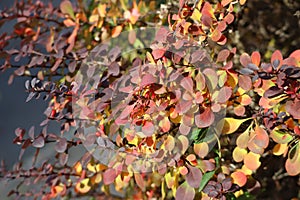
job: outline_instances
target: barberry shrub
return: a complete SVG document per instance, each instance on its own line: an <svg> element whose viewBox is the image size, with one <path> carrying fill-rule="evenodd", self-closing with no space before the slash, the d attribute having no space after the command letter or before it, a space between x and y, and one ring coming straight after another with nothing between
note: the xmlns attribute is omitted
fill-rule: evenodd
<svg viewBox="0 0 300 200"><path fill-rule="evenodd" d="M264 59L264 52L256 51L237 55L239 51L232 43L236 31L235 24L247 4L245 0L200 1L192 2L182 0L178 2L134 1L84 1L72 2L64 0L58 6L40 1L17 1L13 8L1 10L0 25L14 23L13 30L0 35L0 55L3 62L0 70L14 69L8 81L10 85L17 76L28 77L25 86L28 96L26 102L34 98L41 98L49 103L45 112L45 119L41 121L40 128L34 127L27 130L20 127L16 129L14 143L21 146L20 161L27 148L36 149L31 169L22 167L21 161L12 169L1 168L1 177L7 181L17 179L21 183L6 195L17 198L24 197L39 199L92 197L96 198L173 199L254 199L258 188L265 188L259 176L264 164L275 157L282 157L280 171L273 176L300 176L300 134L299 121L300 97L299 93L300 63L300 50L295 50L285 59L278 49L272 53L269 59ZM54 159L38 163L38 154L46 148L55 148ZM62 131L52 134L47 130L53 121L60 125ZM75 149L84 149L84 153L79 156ZM36 185L29 188L25 185Z"/></svg>

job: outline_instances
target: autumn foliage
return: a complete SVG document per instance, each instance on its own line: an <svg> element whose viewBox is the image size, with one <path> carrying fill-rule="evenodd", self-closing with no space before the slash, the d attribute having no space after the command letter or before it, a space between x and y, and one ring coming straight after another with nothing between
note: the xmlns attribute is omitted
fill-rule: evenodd
<svg viewBox="0 0 300 200"><path fill-rule="evenodd" d="M285 58L278 49L268 57L258 51L242 53L232 43L235 31L234 25L247 4L245 0L234 1L230 0L214 1L200 0L193 4L183 0L178 2L159 4L155 1L84 1L72 2L65 0L56 7L51 3L36 1L16 2L14 7L0 11L0 24L14 23L13 30L0 35L0 56L3 61L1 70L15 69L8 80L10 85L17 76L27 77L25 84L29 102L32 98L48 101L48 108L44 111L45 117L39 126L26 130L20 127L16 129L14 143L21 147L20 160L26 149L31 148L36 151L31 169L24 169L20 163L12 169L2 169L1 174L4 180L19 179L21 184L7 194L13 197L32 197L39 199L91 197L95 198L156 199L254 199L265 186L258 180L259 173L267 159L279 157L283 159L280 173L290 176L300 176L300 93L300 50L295 50ZM40 163L36 161L40 153L49 146L55 149L55 159ZM53 121L60 125L62 131L55 133L48 132L48 127ZM85 149L81 157L71 151L77 148ZM23 191L20 186L29 184L36 186Z"/></svg>

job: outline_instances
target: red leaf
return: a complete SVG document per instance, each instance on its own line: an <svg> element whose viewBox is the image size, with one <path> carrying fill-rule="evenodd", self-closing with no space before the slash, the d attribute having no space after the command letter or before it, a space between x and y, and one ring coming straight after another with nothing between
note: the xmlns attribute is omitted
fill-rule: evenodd
<svg viewBox="0 0 300 200"><path fill-rule="evenodd" d="M103 174L103 183L106 185L108 185L114 182L116 177L117 177L117 174L115 169L107 169Z"/></svg>
<svg viewBox="0 0 300 200"><path fill-rule="evenodd" d="M214 121L215 117L212 111L211 112L211 108L206 108L203 113L199 114L195 116L195 124L200 128L202 128L210 126Z"/></svg>
<svg viewBox="0 0 300 200"><path fill-rule="evenodd" d="M166 28L162 27L157 31L155 38L155 41L160 42L166 42L168 34L168 30Z"/></svg>
<svg viewBox="0 0 300 200"><path fill-rule="evenodd" d="M154 58L155 59L159 59L164 56L166 50L164 49L154 49L152 52L152 54Z"/></svg>
<svg viewBox="0 0 300 200"><path fill-rule="evenodd" d="M142 78L141 86L145 86L153 83L156 83L157 80L156 79L153 75L149 74L145 74Z"/></svg>
<svg viewBox="0 0 300 200"><path fill-rule="evenodd" d="M211 37L212 40L216 42L219 41L220 37L221 39L222 34L220 30L216 29L215 29L212 34Z"/></svg>
<svg viewBox="0 0 300 200"><path fill-rule="evenodd" d="M109 74L113 74L111 75L116 76L119 74L119 68L120 68L118 63L116 62L112 62L114 63L111 63L108 69Z"/></svg>
<svg viewBox="0 0 300 200"><path fill-rule="evenodd" d="M296 119L300 119L300 101L298 100L293 101L295 102L289 101L286 103L286 111Z"/></svg>
<svg viewBox="0 0 300 200"><path fill-rule="evenodd" d="M233 1L231 0L222 0L221 3L223 7L224 7Z"/></svg>
<svg viewBox="0 0 300 200"><path fill-rule="evenodd" d="M225 20L227 24L231 24L234 20L234 15L230 13L227 15L226 16L224 19Z"/></svg>
<svg viewBox="0 0 300 200"><path fill-rule="evenodd" d="M252 87L252 81L250 77L246 75L240 75L238 81L239 86L243 89L247 91L251 89Z"/></svg>
<svg viewBox="0 0 300 200"><path fill-rule="evenodd" d="M227 37L226 39L225 35L221 35L220 39L217 41L217 44L221 45L225 45L227 41Z"/></svg>
<svg viewBox="0 0 300 200"><path fill-rule="evenodd" d="M181 86L188 91L192 93L193 91L193 85L194 87L193 81L190 77L186 77L182 79L181 82Z"/></svg>
<svg viewBox="0 0 300 200"><path fill-rule="evenodd" d="M296 50L295 51L291 53L289 57L295 58L299 63L300 61L300 49Z"/></svg>
<svg viewBox="0 0 300 200"><path fill-rule="evenodd" d="M277 50L272 54L271 61L272 66L273 65L275 60L278 60L279 62L278 68L282 65L283 59L283 57L280 51L278 50Z"/></svg>
<svg viewBox="0 0 300 200"><path fill-rule="evenodd" d="M240 63L245 67L247 67L248 64L251 63L251 59L249 55L247 53L243 53L240 57Z"/></svg>
<svg viewBox="0 0 300 200"><path fill-rule="evenodd" d="M222 62L226 61L226 60L230 54L230 51L228 49L224 49L220 51L217 58L217 62Z"/></svg>
<svg viewBox="0 0 300 200"><path fill-rule="evenodd" d="M260 64L261 57L259 52L257 51L253 52L251 55L251 59L252 63L256 65L257 66L261 65Z"/></svg>

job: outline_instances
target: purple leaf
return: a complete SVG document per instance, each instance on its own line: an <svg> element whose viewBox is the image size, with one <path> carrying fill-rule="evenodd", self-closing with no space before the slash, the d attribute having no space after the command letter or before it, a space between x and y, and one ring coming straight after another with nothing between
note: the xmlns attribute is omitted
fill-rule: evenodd
<svg viewBox="0 0 300 200"><path fill-rule="evenodd" d="M55 146L55 150L59 153L61 153L65 152L65 151L67 148L67 142L66 138L60 138L58 142L57 142Z"/></svg>
<svg viewBox="0 0 300 200"><path fill-rule="evenodd" d="M33 147L40 148L44 147L45 141L44 137L42 136L44 135L40 135L33 141L32 145Z"/></svg>
<svg viewBox="0 0 300 200"><path fill-rule="evenodd" d="M190 187L187 182L182 183L178 188L177 188L175 200L193 200L195 196L195 192L194 188Z"/></svg>
<svg viewBox="0 0 300 200"><path fill-rule="evenodd" d="M202 178L202 174L199 168L190 166L188 164L187 168L188 166L189 171L187 175L186 174L186 179L189 185L194 188L198 188L200 185Z"/></svg>

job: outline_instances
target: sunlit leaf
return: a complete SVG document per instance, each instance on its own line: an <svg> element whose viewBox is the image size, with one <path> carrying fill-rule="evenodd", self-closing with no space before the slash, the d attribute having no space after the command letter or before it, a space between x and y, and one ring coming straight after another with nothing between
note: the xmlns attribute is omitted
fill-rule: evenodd
<svg viewBox="0 0 300 200"><path fill-rule="evenodd" d="M238 116L244 116L246 110L244 106L242 105L238 105L234 107L234 113Z"/></svg>
<svg viewBox="0 0 300 200"><path fill-rule="evenodd" d="M181 84L180 85L186 90L192 93L193 91L194 83L193 85L193 81L190 77L186 77L181 80Z"/></svg>
<svg viewBox="0 0 300 200"><path fill-rule="evenodd" d="M298 175L300 172L299 164L300 162L300 144L298 143L293 147L292 147L289 153L289 156L287 160L286 159L285 167L287 171L288 174L292 176Z"/></svg>
<svg viewBox="0 0 300 200"><path fill-rule="evenodd" d="M175 176L172 176L170 172L169 172L167 173L166 173L164 177L165 177L165 180L168 188L171 189L175 184Z"/></svg>
<svg viewBox="0 0 300 200"><path fill-rule="evenodd" d="M188 174L189 171L187 167L183 166L181 166L180 168L179 166L179 171L182 176L186 176L184 175Z"/></svg>
<svg viewBox="0 0 300 200"><path fill-rule="evenodd" d="M237 137L236 143L238 147L243 148L247 148L247 145L250 138L249 131L247 130L241 134Z"/></svg>
<svg viewBox="0 0 300 200"><path fill-rule="evenodd" d="M224 134L230 134L235 132L239 128L241 124L250 119L252 118L241 119L229 118L225 118L224 125L222 132Z"/></svg>
<svg viewBox="0 0 300 200"><path fill-rule="evenodd" d="M205 142L201 142L203 143L198 143L194 144L194 151L196 154L197 155L201 158L204 158L209 152L209 147L207 143Z"/></svg>
<svg viewBox="0 0 300 200"><path fill-rule="evenodd" d="M154 59L158 59L162 58L166 51L165 49L161 48L157 49L154 49L152 52L152 56L153 54Z"/></svg>
<svg viewBox="0 0 300 200"><path fill-rule="evenodd" d="M228 4L232 2L232 0L222 0L221 3L223 7L227 6Z"/></svg>
<svg viewBox="0 0 300 200"><path fill-rule="evenodd" d="M90 179L88 178L86 178L77 183L75 187L75 191L78 193L82 193L83 194L89 192L91 188L90 183L89 185Z"/></svg>
<svg viewBox="0 0 300 200"><path fill-rule="evenodd" d="M282 144L286 144L292 140L294 138L289 134L276 129L273 129L270 133L270 137L277 143Z"/></svg>
<svg viewBox="0 0 300 200"><path fill-rule="evenodd" d="M162 132L168 132L170 129L171 125L169 119L166 117L164 118L159 122L159 126L161 127Z"/></svg>
<svg viewBox="0 0 300 200"><path fill-rule="evenodd" d="M169 151L172 151L174 149L175 145L175 141L173 136L169 135L168 135L167 139L165 141L164 146L165 144L165 149Z"/></svg>
<svg viewBox="0 0 300 200"><path fill-rule="evenodd" d="M232 156L233 156L233 160L236 162L240 162L244 160L245 155L248 153L246 149L242 148L241 148L237 146L233 151Z"/></svg>
<svg viewBox="0 0 300 200"><path fill-rule="evenodd" d="M233 178L233 183L237 184L238 186L242 187L246 184L247 180L247 176L242 172L238 171L234 172L231 174L232 180Z"/></svg>
<svg viewBox="0 0 300 200"><path fill-rule="evenodd" d="M259 52L257 51L253 52L251 55L251 59L252 63L256 65L257 66L261 65L260 64L261 57Z"/></svg>
<svg viewBox="0 0 300 200"><path fill-rule="evenodd" d="M260 126L256 126L254 132L253 131L250 135L250 141L248 142L253 142L258 145L258 146L262 148L266 148L268 146L269 142L269 136L267 132L261 127Z"/></svg>
<svg viewBox="0 0 300 200"><path fill-rule="evenodd" d="M250 152L246 155L245 155L244 159L244 163L247 168L251 170L255 170L258 169L261 164L260 160L258 159L260 159L260 155L252 152Z"/></svg>
<svg viewBox="0 0 300 200"><path fill-rule="evenodd" d="M272 149L273 154L278 156L286 153L288 149L288 145L287 143L285 144L277 144L273 147L273 151Z"/></svg>
<svg viewBox="0 0 300 200"><path fill-rule="evenodd" d="M178 136L178 140L179 140L182 146L181 153L182 154L184 154L188 148L189 146L189 141L187 137L183 135L179 135L181 136Z"/></svg>
<svg viewBox="0 0 300 200"><path fill-rule="evenodd" d="M124 28L120 25L115 27L112 29L111 37L114 38L118 37L122 31L123 29Z"/></svg>

